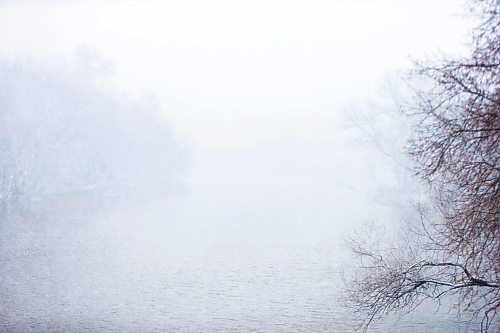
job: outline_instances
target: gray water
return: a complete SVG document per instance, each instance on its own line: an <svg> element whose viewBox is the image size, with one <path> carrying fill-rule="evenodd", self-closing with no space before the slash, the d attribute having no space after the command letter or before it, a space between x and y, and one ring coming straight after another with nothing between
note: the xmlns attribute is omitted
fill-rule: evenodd
<svg viewBox="0 0 500 333"><path fill-rule="evenodd" d="M133 208L125 207L87 215L71 205L63 205L53 209L39 203L39 207L3 211L0 238L0 332L347 332L352 327L354 318L341 307L338 298L341 287L339 272L343 249L335 231L309 223L270 223L266 214L219 216L219 221L206 209L177 200L153 203ZM457 332L456 314L422 311L399 321L387 320L374 326L372 332Z"/></svg>

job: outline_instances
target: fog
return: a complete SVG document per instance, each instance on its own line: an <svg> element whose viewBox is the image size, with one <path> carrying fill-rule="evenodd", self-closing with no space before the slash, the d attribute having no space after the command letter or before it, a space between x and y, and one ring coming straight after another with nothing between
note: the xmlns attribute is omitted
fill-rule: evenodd
<svg viewBox="0 0 500 333"><path fill-rule="evenodd" d="M212 332L219 331L298 332L344 332L356 322L339 304L341 266L350 261L343 240L365 221L375 220L386 226L389 233L409 215L412 201L426 196L410 169L403 149L411 129L410 122L397 112L401 73L410 67L413 59L426 58L438 52L464 52L463 40L470 22L464 18L460 1L279 1L46 1L0 1L0 250L0 332ZM398 322L390 318L373 327L374 332L456 332L456 313L422 311Z"/></svg>

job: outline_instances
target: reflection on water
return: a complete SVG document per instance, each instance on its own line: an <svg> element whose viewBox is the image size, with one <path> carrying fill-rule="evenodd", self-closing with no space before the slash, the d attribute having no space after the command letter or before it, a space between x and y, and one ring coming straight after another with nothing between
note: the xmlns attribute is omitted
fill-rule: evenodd
<svg viewBox="0 0 500 333"><path fill-rule="evenodd" d="M67 203L57 206L41 204L37 207L3 208L0 241L0 332L289 332L345 332L352 322L336 301L339 285L338 273L340 250L332 229L330 234L323 229L299 225L271 228L267 221L247 219L241 214L237 221L228 216L214 216L199 206L168 202L131 208L82 214L82 210ZM384 322L372 331L389 332L457 332L457 327L449 315L424 316L416 315L397 324Z"/></svg>

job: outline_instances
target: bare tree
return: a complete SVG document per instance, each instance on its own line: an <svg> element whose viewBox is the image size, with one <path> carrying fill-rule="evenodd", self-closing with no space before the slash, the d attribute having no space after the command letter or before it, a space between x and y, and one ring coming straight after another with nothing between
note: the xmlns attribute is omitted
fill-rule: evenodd
<svg viewBox="0 0 500 333"><path fill-rule="evenodd" d="M468 57L461 59L448 59L431 64L418 62L410 77L425 83L424 88L415 89L415 99L404 107L404 112L416 120L414 136L409 145L409 152L416 164L416 172L429 186L433 201L431 213L420 206L416 207L418 226L407 229L404 246L380 246L354 237L350 242L351 248L359 260L358 270L348 279L345 299L350 307L366 316L361 326L366 329L373 320L393 311L414 309L425 299L439 300L446 295L457 294L465 310L480 318L479 331L498 330L498 313L500 309L500 58L500 3L495 0L477 0L472 2L474 10L481 17L481 23L473 33L472 51Z"/></svg>

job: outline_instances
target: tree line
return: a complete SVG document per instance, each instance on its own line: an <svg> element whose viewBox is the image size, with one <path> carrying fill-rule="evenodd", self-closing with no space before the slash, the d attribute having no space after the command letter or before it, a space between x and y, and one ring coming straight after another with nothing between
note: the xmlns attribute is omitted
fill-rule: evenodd
<svg viewBox="0 0 500 333"><path fill-rule="evenodd" d="M154 98L133 99L101 81L97 75L88 75L89 71L76 66L41 65L31 61L2 61L0 63L0 202L8 203L23 200L39 200L53 195L77 192L112 195L123 193L133 194L145 190L164 191L179 180L185 161L185 154L174 136L172 129L163 112Z"/></svg>

